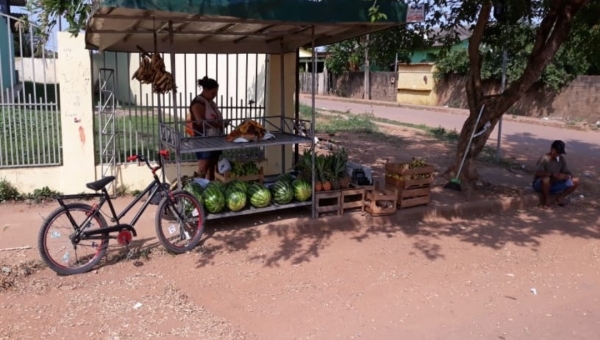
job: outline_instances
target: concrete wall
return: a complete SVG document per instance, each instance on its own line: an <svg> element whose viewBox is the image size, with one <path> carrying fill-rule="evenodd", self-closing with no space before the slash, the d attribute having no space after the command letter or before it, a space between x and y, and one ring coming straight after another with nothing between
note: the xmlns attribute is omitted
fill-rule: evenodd
<svg viewBox="0 0 600 340"><path fill-rule="evenodd" d="M59 32L58 37L58 57L56 64L61 97L71 99L61 104L61 115L63 158L63 165L53 167L0 169L0 178L4 178L13 184L22 192L31 192L36 189L46 186L67 194L90 192L84 187L86 183L102 177L101 168L95 165L94 139L93 126L94 122L92 88L92 68L89 52L85 47L83 34L74 39L68 32ZM268 62L263 71L267 74L266 87L258 87L267 92L266 113L271 116L279 115L283 109L286 117L294 118L294 102L296 53L285 54L283 76L280 69L281 55L268 56ZM112 172L117 178L117 187L124 186L131 190L142 189L152 180L147 167L139 167L136 162L117 166ZM292 146L266 148L267 163L265 165L267 174L281 174L281 168L290 169L292 164ZM173 163L165 168L167 180L171 180L176 177L176 168ZM195 162L181 165L182 173L191 175L196 168ZM281 78L285 79L283 108L281 99ZM253 90L244 87L245 94L253 94ZM279 118L272 123L279 125ZM283 151L286 157L281 157Z"/></svg>
<svg viewBox="0 0 600 340"><path fill-rule="evenodd" d="M339 76L332 76L332 89L330 90L330 94L343 97L362 99L364 98L364 72L346 72ZM397 80L397 74L390 72L370 72L370 81L371 99L374 100L396 102L397 90L396 92Z"/></svg>
<svg viewBox="0 0 600 340"><path fill-rule="evenodd" d="M598 94L600 90L600 76L579 76L569 85L557 94L536 85L518 101L508 112L510 114L535 117L543 117L548 116L559 119L568 119L576 121L586 121L591 124L600 120L600 98ZM438 105L442 106L446 105L458 108L467 108L464 77L452 76L436 84L436 91L438 98ZM484 84L486 91L499 92L500 86L499 82L488 82Z"/></svg>
<svg viewBox="0 0 600 340"><path fill-rule="evenodd" d="M19 76L19 81L32 82L46 84L57 84L56 60L52 57L42 58L22 58L16 57L14 66Z"/></svg>

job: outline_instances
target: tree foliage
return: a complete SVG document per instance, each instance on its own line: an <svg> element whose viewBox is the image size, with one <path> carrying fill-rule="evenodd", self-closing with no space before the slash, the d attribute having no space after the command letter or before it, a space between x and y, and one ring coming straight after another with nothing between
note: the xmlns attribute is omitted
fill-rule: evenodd
<svg viewBox="0 0 600 340"><path fill-rule="evenodd" d="M480 47L480 52L483 57L481 72L482 80L500 80L502 76L502 52L505 48L508 52L507 77L507 82L512 82L518 79L525 69L527 61L533 47L536 27L528 25L519 24L506 27L501 31L497 25L489 28ZM561 47L551 62L543 71L538 81L553 91L558 91L573 80L576 76L590 72L591 65L595 63L595 60L591 60L592 56L581 46L581 37L577 35L572 35L570 40ZM444 54L436 62L436 78L442 78L449 74L467 75L470 67L470 63L467 49L455 49Z"/></svg>
<svg viewBox="0 0 600 340"><path fill-rule="evenodd" d="M329 54L326 64L328 71L334 74L339 74L348 71L356 71L360 69L364 63L365 49L368 49L369 57L371 64L379 66L381 68L387 68L393 65L397 56L399 62L409 62L413 50L425 47L429 44L425 39L425 31L421 25L406 25L392 28L369 35L368 43L364 37L349 40L334 44L327 47Z"/></svg>

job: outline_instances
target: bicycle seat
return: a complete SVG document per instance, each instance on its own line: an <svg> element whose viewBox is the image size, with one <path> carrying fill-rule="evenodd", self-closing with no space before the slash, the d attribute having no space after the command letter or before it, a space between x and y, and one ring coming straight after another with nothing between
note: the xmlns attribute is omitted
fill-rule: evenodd
<svg viewBox="0 0 600 340"><path fill-rule="evenodd" d="M92 182L86 184L86 187L92 190L97 191L104 189L108 184L115 180L115 176L107 176L99 180Z"/></svg>

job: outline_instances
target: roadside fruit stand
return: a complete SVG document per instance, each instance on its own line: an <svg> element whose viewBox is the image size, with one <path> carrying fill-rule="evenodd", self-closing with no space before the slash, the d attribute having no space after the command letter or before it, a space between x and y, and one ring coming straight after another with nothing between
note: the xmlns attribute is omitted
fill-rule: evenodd
<svg viewBox="0 0 600 340"><path fill-rule="evenodd" d="M164 96L170 95L170 106L158 111L161 146L173 149L177 166L177 183L202 198L209 219L219 218L310 205L315 218L319 207L317 194L329 193L341 203L348 199L346 208L354 207L365 208L360 204L352 203L351 197L364 199L365 189L349 188L353 178L347 171L347 155L341 151L330 156L315 156L315 134L316 48L404 24L406 16L406 5L398 0L379 3L379 9L388 18L372 22L369 14L372 2L360 0L325 0L321 1L301 0L246 0L240 1L214 0L208 5L205 0L151 0L142 2L127 0L94 1L94 9L86 29L86 48L95 50L119 52L141 53L140 68L132 76L143 84L151 85L159 100L159 105L166 102ZM175 58L176 53L263 53L273 56L280 55L281 96L279 112L269 112L260 116L247 116L243 119L229 119L231 127L227 135L190 137L186 132L185 117L187 113L181 96L177 92ZM233 164L228 172L221 174L213 182L191 181L185 184L181 170L181 154L274 146L281 147L280 175L268 184L263 169L254 164ZM297 104L295 115L286 114L284 80L286 70L284 54L297 53L300 47L311 47L313 52L312 71L312 116L310 120L300 120ZM311 144L311 150L296 158L296 164L285 164L286 154L294 144L297 153L299 144ZM161 54L169 55L171 71L167 70ZM343 196L341 191L353 189L352 195ZM297 88L295 101L299 101ZM295 169L293 177L289 169Z"/></svg>

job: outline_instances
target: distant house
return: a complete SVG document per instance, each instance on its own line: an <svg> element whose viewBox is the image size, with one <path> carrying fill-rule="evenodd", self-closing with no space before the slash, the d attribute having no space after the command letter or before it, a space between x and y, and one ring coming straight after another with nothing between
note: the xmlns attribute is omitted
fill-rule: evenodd
<svg viewBox="0 0 600 340"><path fill-rule="evenodd" d="M410 63L404 63L398 64L397 102L402 103L420 105L438 105L438 100L435 88L434 74L437 57L443 46L443 41L449 32L438 31L433 32L430 37L433 41L431 47L413 51ZM466 49L468 46L468 40L471 35L471 31L467 27L462 27L457 30L459 41L452 46L450 50L461 49Z"/></svg>
<svg viewBox="0 0 600 340"><path fill-rule="evenodd" d="M411 63L434 63L443 45L442 41L450 33L438 30L433 31L428 40L434 40L430 47L421 49L417 49L412 52L411 59ZM452 50L466 48L468 47L468 40L471 35L470 29L466 27L459 27L457 30L459 42L455 43L451 48Z"/></svg>

